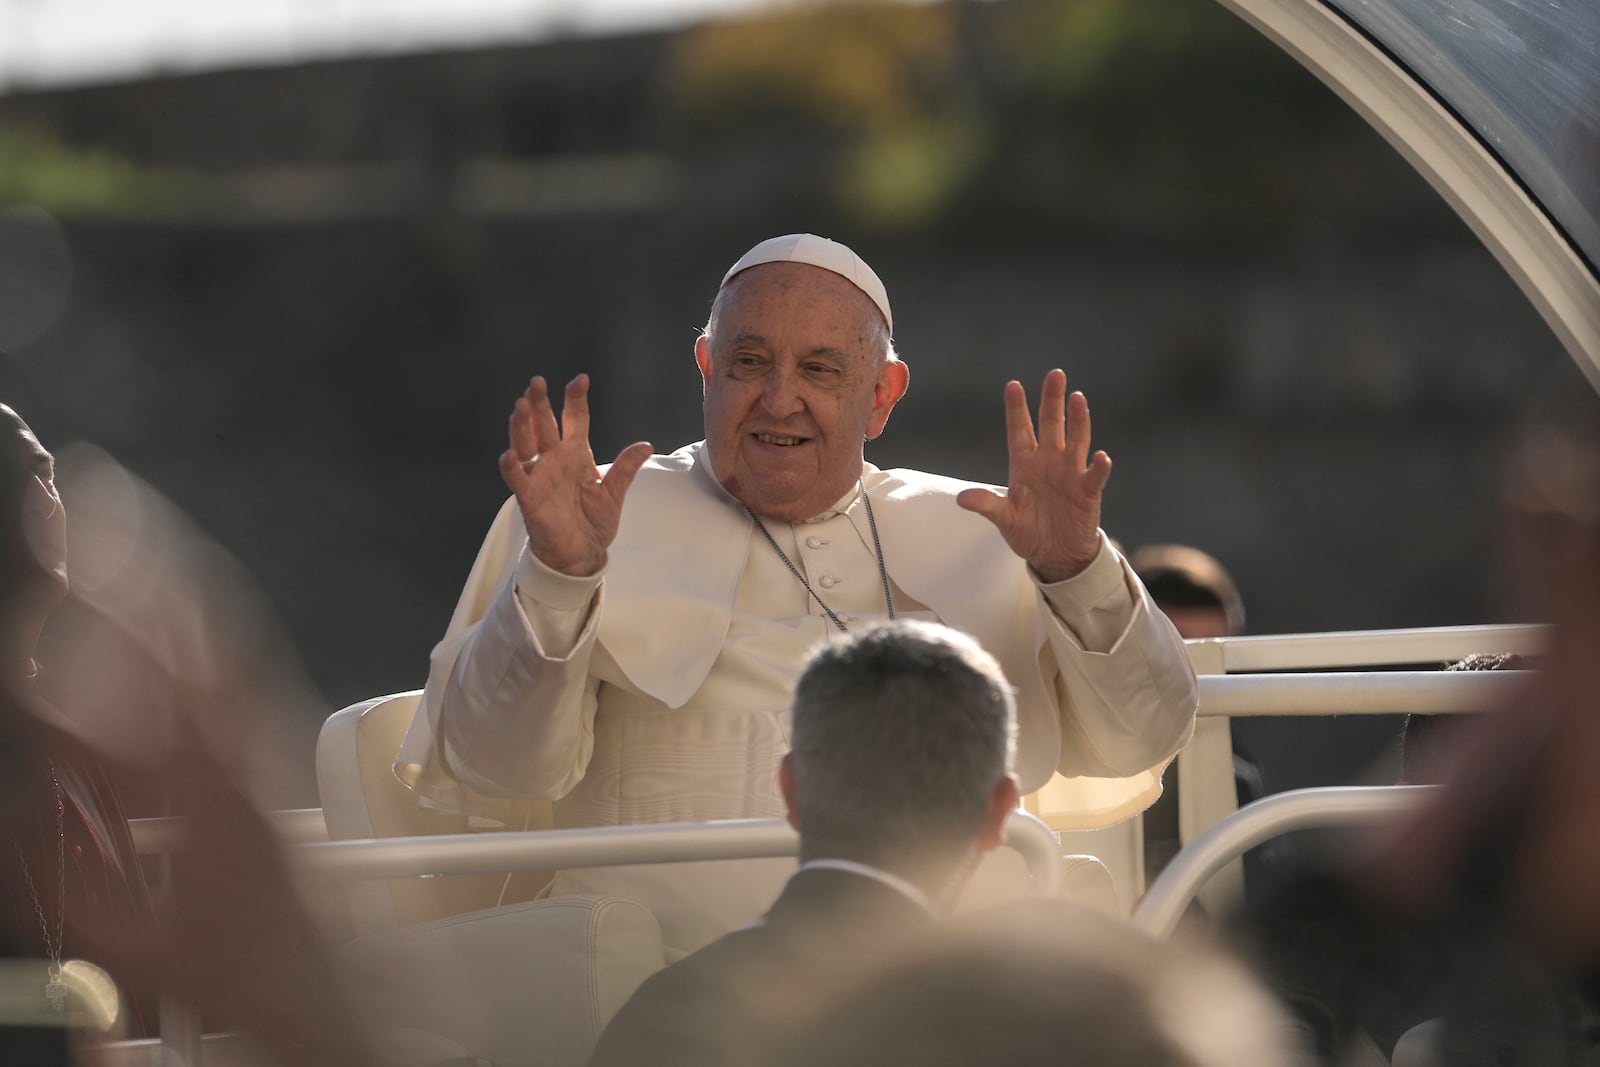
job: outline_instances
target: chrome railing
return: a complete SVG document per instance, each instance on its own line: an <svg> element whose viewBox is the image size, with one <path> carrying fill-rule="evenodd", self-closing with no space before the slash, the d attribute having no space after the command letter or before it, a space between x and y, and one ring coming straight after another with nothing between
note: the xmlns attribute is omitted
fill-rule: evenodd
<svg viewBox="0 0 1600 1067"><path fill-rule="evenodd" d="M1391 786L1387 787L1342 787L1303 789L1281 793L1253 802L1212 826L1182 848L1140 900L1133 912L1133 923L1155 936L1167 937L1187 907L1210 877L1253 847L1282 834L1302 829L1363 826L1384 822L1413 807L1433 786Z"/></svg>
<svg viewBox="0 0 1600 1067"><path fill-rule="evenodd" d="M1469 671L1449 672L1436 670L1321 673L1199 675L1199 715L1207 717L1324 716L1351 714L1434 714L1478 711L1494 705L1524 679L1525 671Z"/></svg>
<svg viewBox="0 0 1600 1067"><path fill-rule="evenodd" d="M1537 653L1544 647L1547 629L1537 625L1482 625L1466 626L1230 637L1187 641L1195 659L1199 650L1215 648L1220 651L1220 666L1212 674L1361 667L1453 661L1475 652L1500 652Z"/></svg>
<svg viewBox="0 0 1600 1067"><path fill-rule="evenodd" d="M383 879L640 864L793 856L798 854L799 835L782 819L670 823L578 829L417 836L333 841L311 839L314 808L288 813L285 824L303 836L291 851L310 873L339 880ZM1022 855L1030 874L1030 891L1042 895L1058 895L1064 878L1057 838L1043 822L1027 812L1014 811L1004 827L1003 843ZM132 820L136 846L143 853L177 851L185 845L183 818Z"/></svg>

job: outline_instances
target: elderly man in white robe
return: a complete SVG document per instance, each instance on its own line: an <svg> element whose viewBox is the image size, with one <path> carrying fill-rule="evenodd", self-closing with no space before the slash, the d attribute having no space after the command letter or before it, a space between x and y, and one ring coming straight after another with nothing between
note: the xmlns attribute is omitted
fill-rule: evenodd
<svg viewBox="0 0 1600 1067"><path fill-rule="evenodd" d="M879 437L910 376L892 347L893 314L879 276L845 245L804 233L760 242L725 275L694 353L704 384L705 440L662 456L640 441L598 468L588 442L590 379L581 374L566 386L559 422L544 378L535 376L515 405L500 469L512 495L490 529L444 639L434 651L424 697L395 769L428 803L487 813L496 797L548 799L563 828L783 815L775 770L787 747L787 705L808 648L863 621L892 617L933 619L973 635L1001 664L1018 693L1020 783L1036 791L1059 769L1054 795L1081 797L1081 826L1106 825L1137 813L1159 794L1159 772L1192 732L1197 690L1180 639L1098 527L1111 460L1091 452L1089 406L1058 368L1045 376L1036 425L1019 382L1004 386L1010 484L1003 490L910 470L879 470L864 461L864 442ZM624 895L656 913L669 953L688 952L758 915L793 870L792 860L563 870L551 892Z"/></svg>

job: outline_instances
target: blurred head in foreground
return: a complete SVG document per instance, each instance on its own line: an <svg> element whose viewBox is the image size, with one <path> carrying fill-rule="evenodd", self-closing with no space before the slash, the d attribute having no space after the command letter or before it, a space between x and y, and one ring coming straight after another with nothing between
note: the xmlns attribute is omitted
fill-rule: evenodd
<svg viewBox="0 0 1600 1067"><path fill-rule="evenodd" d="M1256 905L1244 920L1255 955L1326 1046L1327 1062L1357 1062L1343 1055L1363 1039L1411 1049L1425 1046L1429 1063L1582 1063L1593 1059L1600 980L1600 774L1600 677L1594 662L1600 643L1600 409L1592 392L1563 389L1540 398L1512 449L1503 485L1501 551L1495 562L1511 617L1547 623L1535 666L1497 684L1487 713L1460 717L1423 748L1424 766L1406 777L1440 782L1406 816L1376 824L1333 872L1311 871ZM1507 669L1516 663L1495 657L1465 663L1466 669Z"/></svg>
<svg viewBox="0 0 1600 1067"><path fill-rule="evenodd" d="M1123 923L1059 901L1035 900L970 916L838 994L791 1045L780 1063L786 1067L823 1063L838 1067L901 1063L932 1067L1005 1064L1009 1067L1056 1067L1068 1063L1105 1067L1277 1067L1303 1063L1294 1027L1248 974L1230 959L1195 947L1154 941Z"/></svg>
<svg viewBox="0 0 1600 1067"><path fill-rule="evenodd" d="M1536 619L1550 626L1537 668L1506 694L1495 711L1463 722L1436 772L1445 787L1392 835L1361 873L1369 890L1396 910L1424 914L1449 895L1466 895L1505 920L1522 940L1558 969L1579 968L1600 972L1600 850L1595 847L1600 800L1600 675L1595 668L1595 649L1600 647L1600 404L1593 393L1562 389L1541 393L1526 418L1503 479L1504 550L1498 562L1513 617Z"/></svg>
<svg viewBox="0 0 1600 1067"><path fill-rule="evenodd" d="M792 748L781 764L780 781L792 823L801 835L801 860L846 859L890 871L928 888L939 889L981 852L998 846L1005 819L1019 802L1012 769L1016 740L1016 712L1011 688L996 661L968 636L942 626L918 622L897 622L866 628L820 647L798 679L793 705Z"/></svg>
<svg viewBox="0 0 1600 1067"><path fill-rule="evenodd" d="M1185 639L1212 638L1237 635L1244 630L1245 614L1242 599L1232 578L1219 561L1204 551L1190 546L1166 544L1145 546L1134 552L1128 561L1153 599Z"/></svg>
<svg viewBox="0 0 1600 1067"><path fill-rule="evenodd" d="M1553 626L1528 690L1515 706L1517 745L1498 744L1491 736L1484 745L1494 763L1515 765L1529 738L1536 739L1511 802L1522 812L1509 866L1508 907L1524 936L1551 961L1600 973L1600 848L1596 848L1600 801L1600 673L1596 673L1595 650L1600 647L1600 401L1593 392L1561 391L1534 409L1505 489L1516 537L1514 559L1525 569L1516 575L1533 616ZM1475 768L1463 764L1457 770L1462 791L1472 788Z"/></svg>
<svg viewBox="0 0 1600 1067"><path fill-rule="evenodd" d="M0 809L9 839L0 862L0 956L48 957L66 990L41 1027L18 1014L34 999L50 1003L50 987L27 970L5 969L0 991L0 1063L102 1062L96 1046L118 1022L118 986L134 1007L120 1016L135 1036L155 1018L155 991L168 992L251 1043L250 1062L341 1067L374 1062L274 829L243 788L241 766L213 749L200 723L222 693L249 694L264 703L285 690L268 683L285 669L249 613L255 605L220 583L219 551L185 535L177 512L104 456L80 466L73 488L77 583L67 597L64 509L55 486L54 460L15 411L0 404L0 634L7 673L0 685ZM118 792L130 780L162 795L166 812L186 818L189 849L173 858L160 925L156 924ZM62 625L54 627L48 677L32 661L44 621L60 604ZM47 1059L25 1044L35 1031L52 1038ZM209 597L229 609L201 612ZM246 701L242 695L227 708L236 718ZM15 685L33 674L52 684ZM145 766L128 765L136 750Z"/></svg>

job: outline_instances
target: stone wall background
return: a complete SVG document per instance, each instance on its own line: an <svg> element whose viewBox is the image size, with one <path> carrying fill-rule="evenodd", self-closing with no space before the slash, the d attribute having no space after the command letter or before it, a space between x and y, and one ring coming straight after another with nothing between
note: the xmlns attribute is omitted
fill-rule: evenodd
<svg viewBox="0 0 1600 1067"><path fill-rule="evenodd" d="M46 331L0 344L0 391L54 448L91 439L168 494L256 575L330 710L366 696L419 686L484 528L504 496L495 467L510 403L529 375L593 374L597 455L646 437L664 451L700 436L692 340L725 267L761 236L807 229L849 241L873 263L891 290L913 387L868 459L1003 482L1002 383L1062 366L1093 403L1097 441L1116 461L1104 522L1125 546L1176 540L1203 546L1233 569L1256 633L1497 622L1492 502L1506 438L1536 385L1588 389L1526 300L1437 195L1329 92L1220 9L1184 0L1012 2L893 10L836 8L803 20L692 27L680 33L228 72L0 98L0 140L15 164L0 180L0 205L41 204L54 221L0 229L0 256L41 243L68 269L28 271L49 293L13 294L13 306L61 305ZM1385 745L1393 722L1349 721L1241 724L1273 787L1350 780Z"/></svg>

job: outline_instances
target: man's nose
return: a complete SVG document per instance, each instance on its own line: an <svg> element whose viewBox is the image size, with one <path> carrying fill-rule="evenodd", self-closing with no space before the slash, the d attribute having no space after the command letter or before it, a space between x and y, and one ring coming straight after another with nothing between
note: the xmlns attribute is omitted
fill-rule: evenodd
<svg viewBox="0 0 1600 1067"><path fill-rule="evenodd" d="M804 406L797 383L793 375L780 371L773 372L767 383L762 396L763 407L772 415L780 418L789 416L799 412Z"/></svg>

